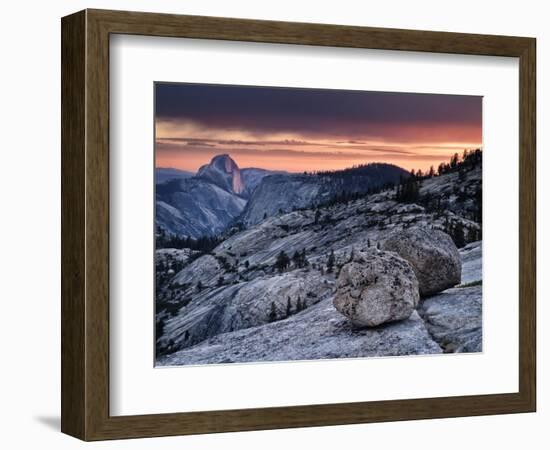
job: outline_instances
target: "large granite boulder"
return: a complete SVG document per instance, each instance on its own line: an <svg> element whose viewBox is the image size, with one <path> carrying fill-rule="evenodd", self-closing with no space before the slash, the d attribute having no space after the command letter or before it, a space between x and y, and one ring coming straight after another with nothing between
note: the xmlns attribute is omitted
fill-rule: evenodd
<svg viewBox="0 0 550 450"><path fill-rule="evenodd" d="M350 320L357 327L373 327L384 323L397 321L409 318L417 305L419 298L418 282L410 264L394 253L372 249L365 252L356 253L352 261L342 267L337 283L337 290L333 302L336 309Z"/></svg>
<svg viewBox="0 0 550 450"><path fill-rule="evenodd" d="M383 250L395 252L411 264L418 279L420 294L423 297L435 294L461 283L461 259L457 248L450 236L439 230L420 227L414 227L393 232L386 238L381 247Z"/></svg>

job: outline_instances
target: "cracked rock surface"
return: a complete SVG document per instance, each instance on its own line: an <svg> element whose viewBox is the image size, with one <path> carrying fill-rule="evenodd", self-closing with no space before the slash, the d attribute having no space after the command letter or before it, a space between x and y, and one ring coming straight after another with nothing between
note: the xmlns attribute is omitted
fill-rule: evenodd
<svg viewBox="0 0 550 450"><path fill-rule="evenodd" d="M409 263L394 253L371 249L367 251L356 254L353 261L343 266L338 279L334 303L335 308L352 322L357 327L373 327L385 323L406 319L411 315L418 303L419 299L418 281L412 268Z"/></svg>

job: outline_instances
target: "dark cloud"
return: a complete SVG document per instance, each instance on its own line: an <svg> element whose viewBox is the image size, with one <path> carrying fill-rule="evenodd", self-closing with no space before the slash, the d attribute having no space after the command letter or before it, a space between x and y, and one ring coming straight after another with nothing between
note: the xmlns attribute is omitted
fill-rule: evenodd
<svg viewBox="0 0 550 450"><path fill-rule="evenodd" d="M165 121L192 121L204 127L231 130L246 130L251 133L292 132L307 136L341 136L353 142L353 138L368 135L382 136L389 134L398 135L404 124L409 129L424 125L480 128L482 111L482 98L478 96L468 96L310 89L270 88L258 87L188 84L157 83L155 89L156 118Z"/></svg>
<svg viewBox="0 0 550 450"><path fill-rule="evenodd" d="M216 145L205 142L198 142L194 141L196 142L187 142L184 144L190 146L203 147L216 147Z"/></svg>
<svg viewBox="0 0 550 450"><path fill-rule="evenodd" d="M158 139L158 141L169 142L179 142L183 144L209 146L216 146L216 144L223 145L230 145L234 146L243 145L259 146L280 145L305 146L312 145L319 145L319 143L292 139L282 140L230 140L208 139L181 137L163 137Z"/></svg>
<svg viewBox="0 0 550 450"><path fill-rule="evenodd" d="M362 158L370 156L381 158L393 156L406 157L416 157L417 155L403 149L388 147L367 147L365 146L353 151L349 148L342 150L337 149L329 150L318 150L306 151L297 149L285 148L265 148L235 147L231 148L231 153L243 155L263 155L292 157L313 159L326 158L324 159L343 158ZM205 154L204 146L196 146L185 144L183 148L180 145L167 143L163 141L159 141L156 146L157 152L167 155L171 154L185 159L185 154ZM218 153L218 150L212 149L213 155Z"/></svg>
<svg viewBox="0 0 550 450"><path fill-rule="evenodd" d="M221 145L230 147L231 150L238 150L242 146L248 147L245 151L274 151L277 149L266 149L265 147L282 145L296 148L288 149L284 151L300 154L307 153L299 149L301 147L308 146L322 149L333 150L316 153L307 150L308 154L322 155L329 155L339 153L345 150L354 150L354 155L360 155L365 152L380 153L416 154L403 146L375 144L377 145L370 145L366 143L353 141L342 143L320 142L311 142L290 140L274 141L252 141L230 140L220 140L188 138L161 138L157 140L158 144L167 144L182 145L196 147L212 147L219 148ZM210 142L216 142L212 145ZM158 148L164 148L163 145Z"/></svg>

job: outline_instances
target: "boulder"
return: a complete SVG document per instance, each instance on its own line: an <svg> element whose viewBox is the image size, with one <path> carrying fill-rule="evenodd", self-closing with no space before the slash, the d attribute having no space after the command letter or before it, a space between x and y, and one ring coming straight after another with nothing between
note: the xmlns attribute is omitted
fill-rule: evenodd
<svg viewBox="0 0 550 450"><path fill-rule="evenodd" d="M461 283L461 259L457 248L450 236L439 230L420 227L414 227L393 232L386 238L381 247L383 250L395 252L411 264L418 280L421 297L432 295Z"/></svg>
<svg viewBox="0 0 550 450"><path fill-rule="evenodd" d="M419 300L418 282L410 264L394 253L372 249L365 252L357 253L351 262L343 266L337 281L337 288L333 303L336 309L350 320L357 327L373 327L388 322L398 321L409 318L413 312Z"/></svg>

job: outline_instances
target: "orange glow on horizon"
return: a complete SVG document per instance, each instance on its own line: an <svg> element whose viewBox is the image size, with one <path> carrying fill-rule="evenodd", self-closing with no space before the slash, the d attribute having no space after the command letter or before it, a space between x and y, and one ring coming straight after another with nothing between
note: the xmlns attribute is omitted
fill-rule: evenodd
<svg viewBox="0 0 550 450"><path fill-rule="evenodd" d="M327 152L325 156L320 154L314 157L307 156L307 152L296 151L296 155L280 155L275 152L259 150L255 152L242 152L238 150L219 150L210 148L200 149L196 152L182 153L177 151L156 153L156 167L168 167L195 172L204 164L208 164L213 157L219 154L229 154L241 169L251 167L299 173L304 172L345 169L357 165L375 162L393 164L408 170L412 169L426 171L433 165L435 170L441 162L448 162L453 154L457 153L461 156L465 149L481 148L481 144L469 143L454 143L451 149L441 150L437 147L425 147L410 155L396 154L370 154L366 155L356 154L342 154Z"/></svg>
<svg viewBox="0 0 550 450"><path fill-rule="evenodd" d="M348 138L333 134L329 130L315 133L261 132L255 130L211 128L188 120L161 120L155 122L156 150L156 167L170 167L195 172L215 156L221 154L229 154L241 168L251 167L300 173L306 171L338 170L366 163L377 162L394 164L408 170L412 169L426 171L433 165L435 169L442 162L447 162L455 152L461 155L465 149L471 150L482 146L481 123L473 125L445 124L421 124L381 125L368 135L358 133Z"/></svg>

